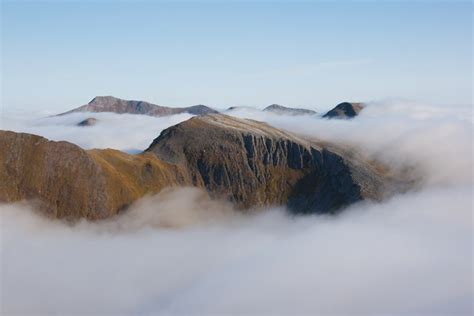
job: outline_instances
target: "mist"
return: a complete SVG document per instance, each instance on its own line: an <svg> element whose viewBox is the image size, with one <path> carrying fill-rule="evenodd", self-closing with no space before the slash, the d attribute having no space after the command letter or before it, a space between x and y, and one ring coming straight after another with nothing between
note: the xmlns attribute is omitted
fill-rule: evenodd
<svg viewBox="0 0 474 316"><path fill-rule="evenodd" d="M105 113L73 113L62 116L48 116L43 113L32 113L32 114L12 112L5 114L1 127L3 129L40 135L54 141L67 141L75 144L85 149L100 148L110 148L132 153L138 153L146 149L162 130L186 120L193 116L186 113L163 117L155 117L144 115ZM97 118L97 123L92 126L77 126L78 123L90 117Z"/></svg>
<svg viewBox="0 0 474 316"><path fill-rule="evenodd" d="M354 148L395 168L409 164L421 174L423 182L417 190L395 196L381 203L361 202L349 207L337 216L290 216L284 208L261 209L245 214L237 212L227 202L210 199L207 194L194 188L168 189L155 196L147 196L133 204L128 212L113 219L94 223L83 221L73 225L44 218L25 203L1 205L2 227L2 311L6 314L154 314L203 315L242 314L247 315L278 314L323 315L346 314L412 314L471 315L473 310L472 239L472 107L443 107L412 103L388 101L371 103L354 120L327 120L312 116L282 116L250 109L237 109L226 114L266 121L270 124L305 136ZM96 126L81 128L73 125L77 117L66 117L11 121L9 129L35 132L48 138L69 140L84 148L109 147L125 150L146 148L161 130L187 118L183 116L160 118L126 115L104 114L102 118L94 113L99 122ZM96 132L106 136L94 138Z"/></svg>

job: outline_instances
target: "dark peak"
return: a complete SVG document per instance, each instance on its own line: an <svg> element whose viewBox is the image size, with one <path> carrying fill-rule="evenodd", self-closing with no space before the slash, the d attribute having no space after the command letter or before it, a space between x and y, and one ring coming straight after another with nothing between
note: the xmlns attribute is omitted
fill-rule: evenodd
<svg viewBox="0 0 474 316"><path fill-rule="evenodd" d="M200 105L196 105L188 107L183 109L184 111L190 114L197 115L214 114L219 113L219 112L205 105L199 104Z"/></svg>
<svg viewBox="0 0 474 316"><path fill-rule="evenodd" d="M363 104L359 102L343 102L339 104L334 108L341 109L347 109L362 108L363 106Z"/></svg>
<svg viewBox="0 0 474 316"><path fill-rule="evenodd" d="M97 119L93 117L88 117L90 118L85 119L75 125L83 127L88 126L92 126L96 124L97 123Z"/></svg>
<svg viewBox="0 0 474 316"><path fill-rule="evenodd" d="M357 102L343 102L339 104L336 107L329 111L322 117L326 118L352 118L358 115L359 113L365 106L363 103Z"/></svg>
<svg viewBox="0 0 474 316"><path fill-rule="evenodd" d="M192 106L186 107L186 109L211 109L208 106L200 104L196 105L194 105Z"/></svg>
<svg viewBox="0 0 474 316"><path fill-rule="evenodd" d="M268 106L263 110L279 109L288 109L288 107L277 104L272 104Z"/></svg>

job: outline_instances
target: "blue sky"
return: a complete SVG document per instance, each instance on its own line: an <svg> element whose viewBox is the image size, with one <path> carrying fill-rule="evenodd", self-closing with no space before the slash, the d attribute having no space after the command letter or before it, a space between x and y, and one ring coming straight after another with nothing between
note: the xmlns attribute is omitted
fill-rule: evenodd
<svg viewBox="0 0 474 316"><path fill-rule="evenodd" d="M289 1L174 1L52 1L46 2L2 1L2 105L6 107L63 110L84 104L97 95L111 95L128 99L140 99L171 106L206 104L217 107L236 105L264 106L273 103L316 108L328 108L341 101L368 101L395 97L442 104L472 103L472 3L451 1L441 2L419 2Z"/></svg>

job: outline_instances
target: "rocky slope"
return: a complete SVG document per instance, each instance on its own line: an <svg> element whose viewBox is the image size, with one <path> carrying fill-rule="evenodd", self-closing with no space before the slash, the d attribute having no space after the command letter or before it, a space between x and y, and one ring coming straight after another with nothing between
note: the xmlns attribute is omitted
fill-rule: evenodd
<svg viewBox="0 0 474 316"><path fill-rule="evenodd" d="M358 115L359 113L365 106L363 103L354 103L344 102L339 104L334 108L326 113L323 117L324 118L334 118L347 119L352 118Z"/></svg>
<svg viewBox="0 0 474 316"><path fill-rule="evenodd" d="M98 219L110 217L125 209L131 202L148 193L155 193L168 186L195 186L205 189L214 197L226 198L242 209L272 205L287 205L295 212L311 213L333 212L348 204L364 199L381 199L399 184L398 179L385 168L350 151L319 142L307 140L256 121L239 119L219 114L196 117L164 130L143 154L131 155L114 150L85 150L66 142L54 142L35 135L0 131L0 202L10 202L24 200L35 200L44 212L54 217L73 219L83 218Z"/></svg>
<svg viewBox="0 0 474 316"><path fill-rule="evenodd" d="M362 199L380 199L394 187L394 182L387 170L374 163L370 162L350 151L319 142L311 141L277 129L261 122L239 119L222 115L211 115L194 118L163 131L159 137L155 139L146 152L154 153L158 158L171 164L185 167L191 174L193 185L204 187L211 193L225 197L244 208L255 206L288 204L295 212L321 212L334 211L343 206Z"/></svg>
<svg viewBox="0 0 474 316"><path fill-rule="evenodd" d="M312 115L317 113L318 112L312 110L300 108L291 108L276 104L272 104L264 109L263 111L270 112L277 114L284 115Z"/></svg>
<svg viewBox="0 0 474 316"><path fill-rule="evenodd" d="M182 113L187 113L195 115L202 115L212 113L218 113L218 112L204 105L198 105L187 107L181 107L177 108L161 106L142 101L126 100L121 99L110 96L98 96L93 99L87 104L67 112L58 115L63 115L78 112L109 112L121 114L127 113L130 114L139 114L153 116L165 116Z"/></svg>

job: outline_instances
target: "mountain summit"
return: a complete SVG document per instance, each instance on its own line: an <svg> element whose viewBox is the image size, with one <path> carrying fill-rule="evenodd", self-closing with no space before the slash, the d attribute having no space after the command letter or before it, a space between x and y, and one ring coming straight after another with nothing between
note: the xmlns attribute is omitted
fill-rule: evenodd
<svg viewBox="0 0 474 316"><path fill-rule="evenodd" d="M186 113L197 115L202 115L212 113L218 113L218 112L204 105L198 105L187 107L169 107L157 105L143 101L127 100L120 99L112 96L98 96L94 98L87 104L58 115L64 115L77 112L108 112L120 114L139 114L153 116L166 116L175 114Z"/></svg>
<svg viewBox="0 0 474 316"><path fill-rule="evenodd" d="M334 108L326 113L323 117L324 118L334 118L347 119L352 118L358 115L361 110L365 107L365 104L361 103L354 103L344 102L339 104Z"/></svg>
<svg viewBox="0 0 474 316"><path fill-rule="evenodd" d="M280 105L276 104L272 104L264 109L263 111L270 112L277 114L284 115L312 115L317 113L318 112L312 110L300 108L293 108Z"/></svg>

